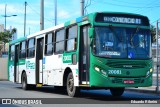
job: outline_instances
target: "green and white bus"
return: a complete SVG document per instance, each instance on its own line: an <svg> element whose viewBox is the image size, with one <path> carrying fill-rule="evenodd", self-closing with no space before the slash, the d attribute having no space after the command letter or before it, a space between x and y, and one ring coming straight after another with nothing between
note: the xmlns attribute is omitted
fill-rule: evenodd
<svg viewBox="0 0 160 107"><path fill-rule="evenodd" d="M17 83L21 83L24 90L28 89L34 86L40 87L45 85L49 85L53 86L57 88L61 87L66 88L68 95L72 97L78 95L80 89L110 89L111 94L114 96L121 96L123 93L126 87L147 87L152 85L152 73L151 42L150 26L148 18L144 16L136 14L113 12L96 12L90 14L65 23L36 33L20 39L15 40L10 42L9 60L8 61L9 80Z"/></svg>

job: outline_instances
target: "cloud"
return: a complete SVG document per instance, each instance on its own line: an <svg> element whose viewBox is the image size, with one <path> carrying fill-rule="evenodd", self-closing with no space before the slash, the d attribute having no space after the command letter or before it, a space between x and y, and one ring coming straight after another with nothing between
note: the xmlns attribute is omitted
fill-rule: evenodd
<svg viewBox="0 0 160 107"><path fill-rule="evenodd" d="M64 10L59 10L61 11L57 12L58 14L58 18L62 19L66 19L71 17L71 14L68 12Z"/></svg>
<svg viewBox="0 0 160 107"><path fill-rule="evenodd" d="M23 37L24 33L24 1L21 1L12 3L7 2L7 15L11 15L15 14L18 16L14 17L7 18L7 27L8 29L10 25L11 26L17 28L18 38L21 37ZM79 1L77 0L71 0L71 2L61 0L57 0L57 11L58 24L63 23L70 20L74 19L77 17L79 17ZM37 1L32 2L28 0L27 3L28 3L27 8L27 14L26 31L27 36L29 33L29 29L30 27L30 32L31 34L39 31L40 27L40 4L39 0ZM45 21L44 24L45 29L54 26L54 0L44 0L44 10L45 8L44 17L45 17L44 20ZM5 10L5 4L0 3L0 12L2 16ZM0 17L0 23L4 24L4 17Z"/></svg>
<svg viewBox="0 0 160 107"><path fill-rule="evenodd" d="M20 14L24 14L24 5L20 4L16 3L18 4L8 4L6 8L7 15L11 15L9 14L13 15L11 14L17 14L15 15ZM0 4L0 9L2 13L3 11L5 15L5 4ZM27 9L27 12L28 14L33 13L31 10Z"/></svg>

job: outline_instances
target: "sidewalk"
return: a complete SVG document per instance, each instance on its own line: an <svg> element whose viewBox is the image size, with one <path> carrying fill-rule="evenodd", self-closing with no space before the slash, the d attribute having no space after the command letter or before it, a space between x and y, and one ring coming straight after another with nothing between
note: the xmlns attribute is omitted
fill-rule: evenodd
<svg viewBox="0 0 160 107"><path fill-rule="evenodd" d="M155 86L156 84L153 84L154 86L151 86L151 87L126 88L126 91L136 91L136 92L141 92L141 93L152 93L152 94L157 94L160 95L160 86L159 86L159 92L158 93L156 92L156 86ZM153 73L153 77L155 79L157 78L157 74L156 73ZM160 74L158 76L159 77L159 81L160 81ZM160 85L160 84L159 85Z"/></svg>
<svg viewBox="0 0 160 107"><path fill-rule="evenodd" d="M136 91L136 92L141 92L141 93L152 93L152 94L157 94L160 95L160 86L159 86L159 92L158 93L156 92L156 87L155 84L153 84L154 86L151 86L151 87L138 87L138 88L133 88L132 86L131 88L128 87L128 88L125 89L126 91ZM153 78L155 78L156 79L157 78L157 74L156 73L153 73ZM158 76L159 77L159 81L160 81L160 74ZM160 84L159 84L160 85Z"/></svg>
<svg viewBox="0 0 160 107"><path fill-rule="evenodd" d="M124 90L129 91L134 91L144 93L152 93L160 95L160 85L159 88L159 92L157 94L156 90L156 86L153 86L149 87L145 87L131 88L127 88Z"/></svg>
<svg viewBox="0 0 160 107"><path fill-rule="evenodd" d="M154 73L153 72L152 77L157 77L157 75L158 74ZM160 79L160 74L158 76Z"/></svg>

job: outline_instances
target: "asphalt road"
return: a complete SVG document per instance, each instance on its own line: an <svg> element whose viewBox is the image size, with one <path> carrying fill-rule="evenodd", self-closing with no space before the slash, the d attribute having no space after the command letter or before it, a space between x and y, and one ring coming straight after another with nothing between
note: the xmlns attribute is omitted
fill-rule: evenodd
<svg viewBox="0 0 160 107"><path fill-rule="evenodd" d="M33 90L30 90L26 91L21 88L21 84L15 84L11 82L7 81L0 81L0 98L21 98L25 99L30 98L38 99L40 98L44 99L45 98L48 102L50 104L55 104L53 103L60 104L66 104L64 103L71 104L69 103L78 104L107 104L105 103L113 104L117 103L120 104L131 103L131 100L137 100L135 101L146 100L154 100L158 102L160 105L160 95L154 94L144 93L129 91L125 91L123 95L120 97L112 97L109 90L81 90L80 96L75 98L73 98L69 97L65 91L66 90L55 90L54 87L48 86L50 87L45 87L37 88Z"/></svg>

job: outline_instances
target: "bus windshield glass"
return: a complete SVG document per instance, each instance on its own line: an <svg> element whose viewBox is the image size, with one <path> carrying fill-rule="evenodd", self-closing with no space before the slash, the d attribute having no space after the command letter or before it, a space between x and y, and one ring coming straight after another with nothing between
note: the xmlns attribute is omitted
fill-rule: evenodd
<svg viewBox="0 0 160 107"><path fill-rule="evenodd" d="M115 58L122 58L139 59L146 59L150 58L150 51L151 45L150 34L149 30L140 28L139 27L135 28L124 28L108 26L106 27L95 27L95 36L94 47L93 51L95 55L100 57Z"/></svg>

